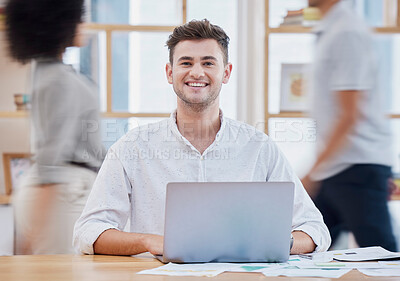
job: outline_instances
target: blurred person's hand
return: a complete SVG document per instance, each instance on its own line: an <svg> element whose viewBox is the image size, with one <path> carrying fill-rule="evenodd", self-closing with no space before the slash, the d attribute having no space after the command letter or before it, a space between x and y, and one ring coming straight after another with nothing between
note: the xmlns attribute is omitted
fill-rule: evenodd
<svg viewBox="0 0 400 281"><path fill-rule="evenodd" d="M307 175L301 179L301 181L305 189L311 198L315 198L319 190L320 185L318 182L311 180L309 173L308 175Z"/></svg>
<svg viewBox="0 0 400 281"><path fill-rule="evenodd" d="M389 178L388 181L388 199L389 201L391 197L394 196L400 195L400 188L395 182L393 178Z"/></svg>

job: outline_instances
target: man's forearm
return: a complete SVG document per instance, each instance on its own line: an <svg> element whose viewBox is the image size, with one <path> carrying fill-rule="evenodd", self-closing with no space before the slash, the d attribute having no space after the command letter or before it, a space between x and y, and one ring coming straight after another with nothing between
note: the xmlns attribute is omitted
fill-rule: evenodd
<svg viewBox="0 0 400 281"><path fill-rule="evenodd" d="M309 235L304 232L300 231L294 231L292 232L293 238L293 244L292 248L290 252L292 254L301 254L313 252L315 250L316 246L314 242Z"/></svg>
<svg viewBox="0 0 400 281"><path fill-rule="evenodd" d="M131 233L124 232L114 229L110 229L103 232L98 238L95 242L93 246L95 254L120 255L133 255L145 252L150 252L153 254L162 254L163 241L163 237L158 235L149 234Z"/></svg>

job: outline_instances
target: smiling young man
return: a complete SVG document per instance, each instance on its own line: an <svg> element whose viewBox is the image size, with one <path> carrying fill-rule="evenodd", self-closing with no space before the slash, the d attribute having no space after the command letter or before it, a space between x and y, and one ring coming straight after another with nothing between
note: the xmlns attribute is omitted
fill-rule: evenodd
<svg viewBox="0 0 400 281"><path fill-rule="evenodd" d="M167 182L276 181L291 181L295 183L295 195L292 228L294 241L291 253L301 253L326 250L330 244L330 237L321 215L312 202L286 160L273 142L265 134L246 124L224 117L219 107L219 95L223 84L228 82L232 69L232 64L228 62L228 46L229 38L221 28L210 23L206 20L190 22L174 29L167 43L170 53L170 60L166 67L167 78L177 95L177 108L169 119L132 130L111 147L97 178L82 215L75 225L74 236L74 246L81 253L94 254L132 255L148 251L154 254L162 254L163 248L164 214L166 188ZM122 231L130 217L129 232Z"/></svg>

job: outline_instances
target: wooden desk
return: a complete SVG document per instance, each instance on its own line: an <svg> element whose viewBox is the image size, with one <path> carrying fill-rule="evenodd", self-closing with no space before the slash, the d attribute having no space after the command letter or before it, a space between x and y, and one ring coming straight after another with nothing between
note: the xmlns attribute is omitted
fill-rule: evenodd
<svg viewBox="0 0 400 281"><path fill-rule="evenodd" d="M166 276L144 275L137 275L136 272L146 269L154 268L162 265L160 262L148 256L140 257L98 256L48 255L50 256L18 256L0 257L0 280L9 281L23 280L36 281L59 280L100 281L104 280L111 281L135 280L152 281L175 281L196 280L257 281L263 280L296 281L314 280L319 281L336 280L357 281L361 280L380 281L399 281L400 277L368 277L354 270L345 275L341 279L318 278L299 278L277 277L266 277L260 273L224 273L213 278L207 277L182 277Z"/></svg>

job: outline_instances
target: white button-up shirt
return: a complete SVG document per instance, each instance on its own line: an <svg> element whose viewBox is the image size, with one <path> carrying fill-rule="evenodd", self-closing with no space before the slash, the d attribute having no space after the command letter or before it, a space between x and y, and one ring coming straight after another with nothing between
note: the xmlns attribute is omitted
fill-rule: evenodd
<svg viewBox="0 0 400 281"><path fill-rule="evenodd" d="M176 124L176 112L170 118L160 122L136 128L129 132L111 147L100 170L85 208L74 229L74 247L79 253L93 254L93 244L102 232L108 229L123 230L130 218L130 232L147 233L163 235L164 225L166 186L168 182L213 182L280 181L291 181L295 183L294 207L292 229L303 231L311 237L317 246L316 251L326 250L330 244L330 236L320 213L311 200L285 158L276 146L267 135L246 124L221 116L221 127L214 142L201 154L189 141L180 134Z"/></svg>

